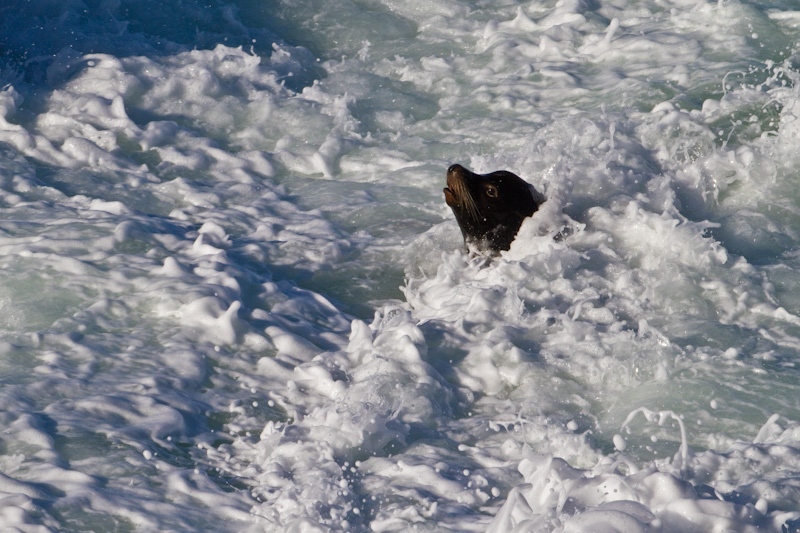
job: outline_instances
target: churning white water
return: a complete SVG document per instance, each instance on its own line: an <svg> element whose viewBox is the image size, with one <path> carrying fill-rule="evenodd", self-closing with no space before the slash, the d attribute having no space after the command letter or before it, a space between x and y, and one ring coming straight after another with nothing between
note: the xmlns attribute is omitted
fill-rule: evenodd
<svg viewBox="0 0 800 533"><path fill-rule="evenodd" d="M28 531L196 531L787 532L800 530L800 53L800 5L791 0L552 0L528 2L429 0L8 0L0 8L0 520L1 529ZM492 260L468 255L442 193L446 168L456 162L479 172L510 169L543 191L549 200L523 226L511 250ZM552 239L566 225L571 237Z"/></svg>

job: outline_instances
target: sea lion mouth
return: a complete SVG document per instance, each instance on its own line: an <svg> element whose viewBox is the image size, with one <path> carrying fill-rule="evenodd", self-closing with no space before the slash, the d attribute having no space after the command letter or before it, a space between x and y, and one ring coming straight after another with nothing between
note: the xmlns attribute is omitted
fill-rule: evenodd
<svg viewBox="0 0 800 533"><path fill-rule="evenodd" d="M445 197L446 204L450 207L460 205L453 191L449 187L445 187L443 190Z"/></svg>

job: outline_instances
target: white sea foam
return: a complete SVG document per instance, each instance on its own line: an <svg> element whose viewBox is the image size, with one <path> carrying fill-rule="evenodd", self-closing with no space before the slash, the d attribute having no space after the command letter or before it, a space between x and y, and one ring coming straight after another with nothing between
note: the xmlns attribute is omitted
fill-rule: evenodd
<svg viewBox="0 0 800 533"><path fill-rule="evenodd" d="M800 346L798 163L797 14L789 3L573 1L492 6L442 0L404 3L278 2L70 2L14 1L0 8L0 407L0 524L21 531L663 531L799 531L800 413L796 400ZM548 200L522 227L512 249L493 259L468 256L441 192L446 166L457 161L479 172L507 168L531 182Z"/></svg>

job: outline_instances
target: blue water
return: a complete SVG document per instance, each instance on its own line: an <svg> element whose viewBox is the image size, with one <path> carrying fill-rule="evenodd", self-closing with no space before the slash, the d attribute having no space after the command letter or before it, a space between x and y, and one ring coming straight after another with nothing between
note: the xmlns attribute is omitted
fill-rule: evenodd
<svg viewBox="0 0 800 533"><path fill-rule="evenodd" d="M800 194L799 7L795 2L580 0L538 2L374 1L9 1L0 11L0 525L19 531L626 531L800 531ZM468 254L442 192L447 167L456 162L479 172L508 169L542 190L548 200L522 227L511 249L493 260ZM569 238L552 239L567 226Z"/></svg>

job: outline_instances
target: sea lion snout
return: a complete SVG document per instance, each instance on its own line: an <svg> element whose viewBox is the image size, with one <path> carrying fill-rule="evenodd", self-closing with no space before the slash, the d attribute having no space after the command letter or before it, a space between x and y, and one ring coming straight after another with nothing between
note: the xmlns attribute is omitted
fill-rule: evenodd
<svg viewBox="0 0 800 533"><path fill-rule="evenodd" d="M465 201L465 196L470 194L467 184L467 179L466 174L470 172L459 164L453 164L448 169L446 179L447 186L443 190L445 196L445 200L448 206L452 208L455 206L463 205Z"/></svg>

